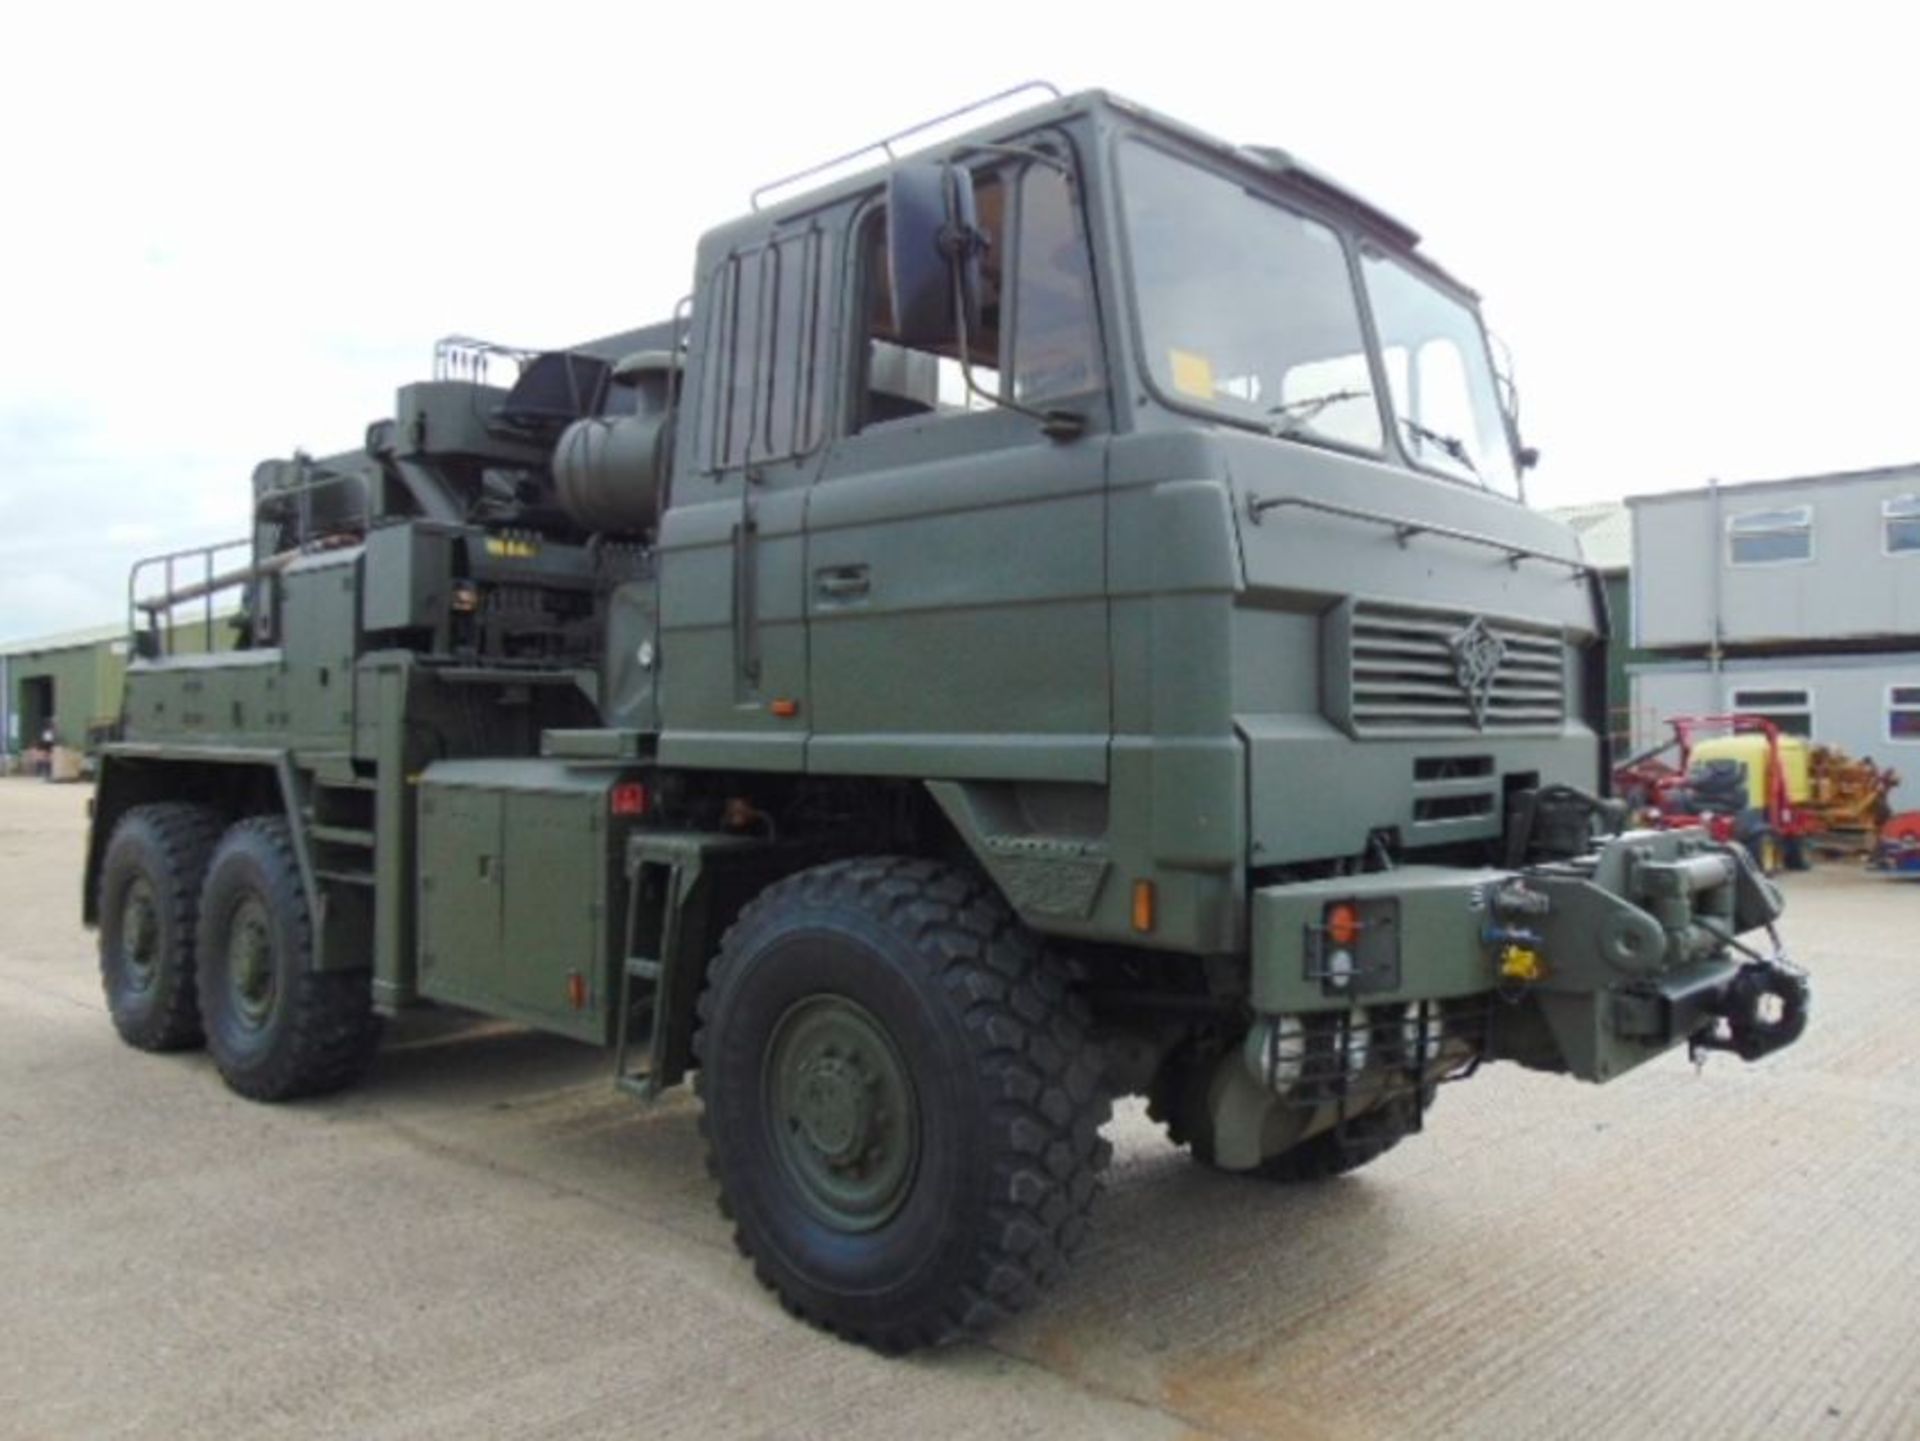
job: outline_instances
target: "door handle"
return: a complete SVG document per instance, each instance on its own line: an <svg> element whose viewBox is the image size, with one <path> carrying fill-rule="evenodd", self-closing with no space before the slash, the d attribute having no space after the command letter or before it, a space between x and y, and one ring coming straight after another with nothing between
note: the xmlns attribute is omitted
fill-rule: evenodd
<svg viewBox="0 0 1920 1441"><path fill-rule="evenodd" d="M871 586L870 567L864 564L820 568L815 573L816 594L822 599L837 602L848 602L864 598L870 593Z"/></svg>

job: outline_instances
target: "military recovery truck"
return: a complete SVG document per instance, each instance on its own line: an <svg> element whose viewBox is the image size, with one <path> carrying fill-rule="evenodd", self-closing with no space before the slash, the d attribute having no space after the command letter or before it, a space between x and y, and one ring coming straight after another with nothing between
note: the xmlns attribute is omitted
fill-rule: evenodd
<svg viewBox="0 0 1920 1441"><path fill-rule="evenodd" d="M368 1065L383 1017L430 1003L507 1018L606 1049L618 1085L647 1099L693 1075L721 1202L759 1276L800 1317L890 1351L970 1332L1026 1304L1081 1243L1103 1163L1110 1097L1137 1093L1201 1163L1285 1183L1350 1172L1417 1132L1441 1085L1498 1060L1604 1083L1681 1044L1761 1056L1800 1034L1808 990L1770 937L1781 900L1740 851L1693 831L1621 833L1603 787L1604 601L1570 531L1522 504L1518 433L1470 292L1423 255L1408 226L1280 150L1225 144L1112 95L1052 96L919 151L891 136L865 170L795 177L700 242L692 297L662 323L543 354L454 339L353 452L264 462L254 474L254 532L232 550L168 555L136 569L124 739L104 748L83 887L114 1023L128 1043L159 1052L203 1043L234 1090L270 1102L344 1087ZM177 637L237 592L239 649L188 653Z"/></svg>

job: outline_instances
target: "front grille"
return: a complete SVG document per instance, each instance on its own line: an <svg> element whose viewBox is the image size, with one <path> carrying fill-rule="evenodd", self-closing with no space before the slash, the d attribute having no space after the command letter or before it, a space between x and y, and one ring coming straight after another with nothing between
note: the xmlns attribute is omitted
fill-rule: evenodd
<svg viewBox="0 0 1920 1441"><path fill-rule="evenodd" d="M1342 718L1357 736L1558 729L1566 716L1565 641L1558 629L1470 613L1357 601L1347 606L1345 692L1333 698ZM1458 647L1478 634L1484 669L1477 689L1463 683Z"/></svg>

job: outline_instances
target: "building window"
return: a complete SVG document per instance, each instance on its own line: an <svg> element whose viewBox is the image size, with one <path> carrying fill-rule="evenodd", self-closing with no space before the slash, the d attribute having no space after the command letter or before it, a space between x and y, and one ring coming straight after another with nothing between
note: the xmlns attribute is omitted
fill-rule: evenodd
<svg viewBox="0 0 1920 1441"><path fill-rule="evenodd" d="M1889 740L1895 742L1920 743L1920 685L1893 685L1888 691L1887 734Z"/></svg>
<svg viewBox="0 0 1920 1441"><path fill-rule="evenodd" d="M1731 698L1731 709L1735 714L1755 716L1770 721L1783 733L1811 738L1813 731L1812 695L1808 689L1734 689Z"/></svg>
<svg viewBox="0 0 1920 1441"><path fill-rule="evenodd" d="M1800 562L1812 559L1812 509L1806 506L1734 515L1728 521L1729 555L1730 563L1737 566Z"/></svg>
<svg viewBox="0 0 1920 1441"><path fill-rule="evenodd" d="M1920 493L1892 497L1883 503L1883 544L1886 554L1920 553Z"/></svg>

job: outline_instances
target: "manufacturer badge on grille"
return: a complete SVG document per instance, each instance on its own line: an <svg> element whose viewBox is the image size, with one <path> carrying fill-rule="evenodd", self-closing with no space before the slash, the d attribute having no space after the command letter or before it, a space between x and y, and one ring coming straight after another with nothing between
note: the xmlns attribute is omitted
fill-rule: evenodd
<svg viewBox="0 0 1920 1441"><path fill-rule="evenodd" d="M1507 653L1506 643L1489 628L1482 617L1475 617L1468 625L1449 639L1448 646L1453 658L1456 680L1468 700L1476 728L1483 730L1494 684Z"/></svg>

